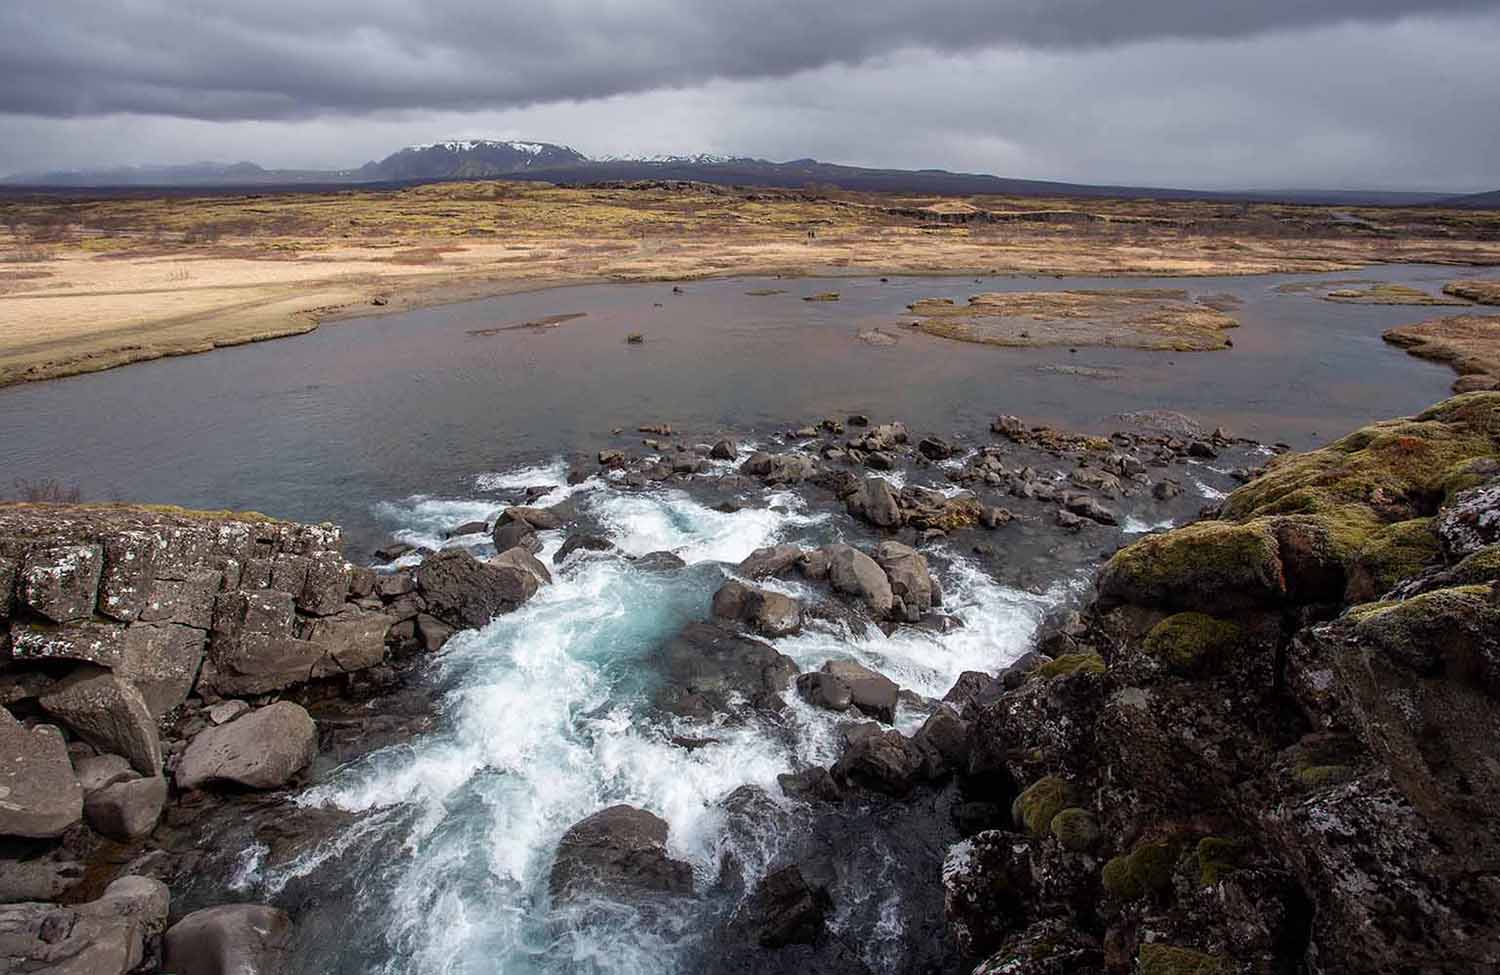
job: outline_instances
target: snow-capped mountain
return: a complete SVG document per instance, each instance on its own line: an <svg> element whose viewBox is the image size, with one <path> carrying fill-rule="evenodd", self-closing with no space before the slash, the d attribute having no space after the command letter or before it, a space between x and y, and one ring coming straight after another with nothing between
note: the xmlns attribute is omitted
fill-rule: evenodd
<svg viewBox="0 0 1500 975"><path fill-rule="evenodd" d="M366 179L398 181L438 179L476 179L514 174L537 168L551 168L589 162L588 158L570 147L540 142L477 140L451 140L407 147L378 162L367 163L360 171Z"/></svg>

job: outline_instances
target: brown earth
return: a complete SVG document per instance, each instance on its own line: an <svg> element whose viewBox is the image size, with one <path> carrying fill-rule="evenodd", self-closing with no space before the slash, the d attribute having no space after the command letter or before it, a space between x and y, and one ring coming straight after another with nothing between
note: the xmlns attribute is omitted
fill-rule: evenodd
<svg viewBox="0 0 1500 975"><path fill-rule="evenodd" d="M307 331L320 323L569 283L690 279L734 275L966 274L1003 273L1178 275L1336 272L1382 261L1500 265L1500 213L1425 209L1363 209L1356 224L1327 208L1215 203L979 197L951 200L893 194L766 190L660 183L571 188L493 181L385 190L190 196L125 194L83 197L11 196L0 202L0 386Z"/></svg>
<svg viewBox="0 0 1500 975"><path fill-rule="evenodd" d="M924 299L909 307L918 318L912 324L927 334L974 343L1022 347L1108 345L1162 351L1205 351L1227 348L1232 344L1226 333L1238 324L1230 315L1191 299L1186 291L1177 289L1107 289L1049 292L985 293L973 296L966 305L957 305L947 299Z"/></svg>

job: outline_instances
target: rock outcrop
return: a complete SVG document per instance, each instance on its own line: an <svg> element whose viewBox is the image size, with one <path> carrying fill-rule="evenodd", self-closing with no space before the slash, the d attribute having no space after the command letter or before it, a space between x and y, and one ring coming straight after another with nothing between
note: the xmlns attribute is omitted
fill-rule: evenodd
<svg viewBox="0 0 1500 975"><path fill-rule="evenodd" d="M626 805L617 805L604 809L571 826L560 842L550 876L550 890L555 900L573 900L591 895L626 896L656 893L689 894L694 890L691 865L671 857L667 852L668 824L657 815Z"/></svg>

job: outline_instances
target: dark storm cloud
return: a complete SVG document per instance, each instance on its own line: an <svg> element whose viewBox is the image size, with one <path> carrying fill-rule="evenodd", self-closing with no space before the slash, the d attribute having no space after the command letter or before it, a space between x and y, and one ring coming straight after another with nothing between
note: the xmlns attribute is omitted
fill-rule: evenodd
<svg viewBox="0 0 1500 975"><path fill-rule="evenodd" d="M959 54L992 47L1084 49L1163 38L1231 38L1352 21L1373 22L1495 8L1494 0L1148 0L934 0L866 0L834 4L797 0L702 2L695 0L562 0L501 3L473 0L9 0L0 6L0 113L46 117L131 113L215 120L292 118L403 109L490 109L697 85L712 79L773 79L833 64L854 64L894 51L916 47Z"/></svg>

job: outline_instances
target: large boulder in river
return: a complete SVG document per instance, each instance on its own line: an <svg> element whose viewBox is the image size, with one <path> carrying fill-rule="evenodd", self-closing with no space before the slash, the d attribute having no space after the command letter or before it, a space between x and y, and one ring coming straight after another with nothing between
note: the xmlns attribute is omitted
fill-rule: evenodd
<svg viewBox="0 0 1500 975"><path fill-rule="evenodd" d="M802 612L800 603L795 599L780 593L746 585L730 579L713 596L712 610L715 617L741 621L761 635L772 638L794 634L801 628Z"/></svg>
<svg viewBox="0 0 1500 975"><path fill-rule="evenodd" d="M164 941L164 970L177 975L283 975L287 970L287 958L293 931L291 918L281 909L259 904L228 904L199 910L186 916L167 931Z"/></svg>
<svg viewBox="0 0 1500 975"><path fill-rule="evenodd" d="M317 751L317 728L308 712L298 704L281 701L239 718L227 724L202 731L191 742L183 755L176 772L177 785L183 789L200 788L208 784L222 783L261 789L272 789L285 785L292 776L310 763Z"/></svg>
<svg viewBox="0 0 1500 975"><path fill-rule="evenodd" d="M868 477L848 499L846 504L849 514L879 527L894 528L901 526L903 515L897 499L888 482L879 477Z"/></svg>
<svg viewBox="0 0 1500 975"><path fill-rule="evenodd" d="M909 739L896 730L879 731L872 727L854 738L833 768L831 774L835 780L848 786L855 786L899 798L907 795L924 779L926 767L924 753Z"/></svg>
<svg viewBox="0 0 1500 975"><path fill-rule="evenodd" d="M671 713L699 717L728 712L734 699L747 698L753 707L775 707L779 702L779 694L788 687L798 670L794 662L767 644L710 624L689 623L655 653L664 683L656 698L658 706Z"/></svg>
<svg viewBox="0 0 1500 975"><path fill-rule="evenodd" d="M156 724L142 695L132 684L110 672L84 665L39 699L44 709L102 752L121 755L129 759L133 767L143 775L154 776L160 772L160 746Z"/></svg>
<svg viewBox="0 0 1500 975"><path fill-rule="evenodd" d="M56 728L44 725L29 729L16 720L7 709L0 708L0 836L39 838L57 836L80 819L82 812L82 792L71 765L63 736Z"/></svg>
<svg viewBox="0 0 1500 975"><path fill-rule="evenodd" d="M692 866L668 855L666 844L670 828L664 820L646 811L623 804L609 807L573 825L560 840L550 877L550 889L554 900L570 900L594 894L617 896L646 893L690 894L693 890Z"/></svg>
<svg viewBox="0 0 1500 975"><path fill-rule="evenodd" d="M736 571L746 578L754 580L781 575L798 565L804 554L798 546L791 544L780 544L757 549L738 564Z"/></svg>
<svg viewBox="0 0 1500 975"><path fill-rule="evenodd" d="M482 563L464 550L448 549L429 557L416 570L415 577L419 591L426 601L429 614L457 628L475 628L483 626L499 615L513 611L531 598L539 587L538 577L532 571L509 564Z"/></svg>
<svg viewBox="0 0 1500 975"><path fill-rule="evenodd" d="M888 577L893 595L900 597L907 611L909 620L914 622L924 613L929 612L937 601L935 597L936 588L926 558L914 549L899 542L885 541L878 545L874 554L874 559Z"/></svg>
<svg viewBox="0 0 1500 975"><path fill-rule="evenodd" d="M147 778L136 778L114 783L88 793L84 805L84 815L89 825L94 831L117 841L128 842L152 832L164 809L168 793L166 779L158 775Z"/></svg>
<svg viewBox="0 0 1500 975"><path fill-rule="evenodd" d="M884 619L890 612L893 605L893 592L886 574L876 562L864 553L848 545L839 544L827 547L830 581L835 591L860 598L877 619Z"/></svg>

